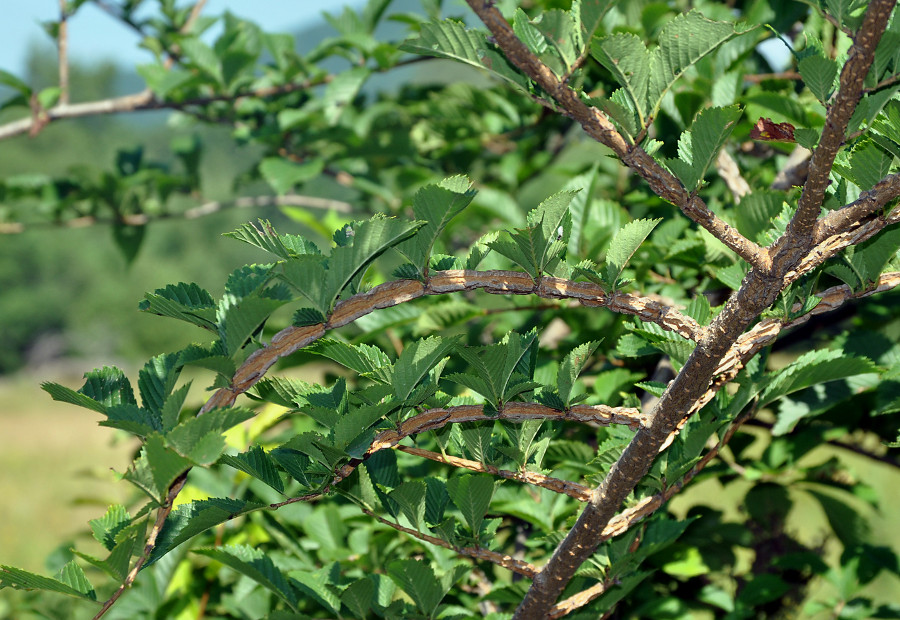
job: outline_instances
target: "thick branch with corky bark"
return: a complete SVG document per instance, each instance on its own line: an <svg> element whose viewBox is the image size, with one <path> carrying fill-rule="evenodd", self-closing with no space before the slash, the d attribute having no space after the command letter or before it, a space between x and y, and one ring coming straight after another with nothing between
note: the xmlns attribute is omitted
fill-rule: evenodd
<svg viewBox="0 0 900 620"><path fill-rule="evenodd" d="M770 252L771 261L757 261L737 291L709 327L703 330L696 347L675 380L671 382L657 404L650 425L640 429L592 495L591 500L545 566L535 578L528 593L514 615L516 619L543 618L583 562L592 555L599 543L601 533L616 511L648 471L656 455L671 433L705 393L720 361L752 321L774 302L784 285L784 277L811 249L815 222L824 197L825 188L834 158L843 141L849 119L861 95L862 84L896 0L876 0L869 5L858 39L850 49L849 58L842 73L840 90L826 118L826 128L810 163L810 171L798 209L785 234ZM498 12L472 0L468 0L495 35L499 45L510 58L523 52L532 58L517 67L541 64L505 25L515 42L503 39L495 33L505 31L498 21L506 22ZM681 188L680 184L660 189L651 181L650 186L661 196ZM534 74L550 73L543 67Z"/></svg>
<svg viewBox="0 0 900 620"><path fill-rule="evenodd" d="M775 243L770 253L774 262L780 257L789 258L795 263L808 252L814 242L816 222L820 213L834 160L845 139L849 121L862 95L865 78L873 61L876 49L894 8L897 0L871 0L841 73L839 88L833 102L829 108L822 134L810 160L808 176L800 198L797 210L781 239Z"/></svg>
<svg viewBox="0 0 900 620"><path fill-rule="evenodd" d="M639 145L629 144L602 112L595 108L587 106L569 86L563 82L520 41L507 21L491 2L480 0L467 0L468 4L488 28L507 59L551 95L567 114L579 123L589 135L612 150L621 161L641 176L659 196L677 206L688 217L703 227L752 266L767 266L767 256L758 245L742 236L739 232L716 216L699 197L686 191L678 179L658 163Z"/></svg>

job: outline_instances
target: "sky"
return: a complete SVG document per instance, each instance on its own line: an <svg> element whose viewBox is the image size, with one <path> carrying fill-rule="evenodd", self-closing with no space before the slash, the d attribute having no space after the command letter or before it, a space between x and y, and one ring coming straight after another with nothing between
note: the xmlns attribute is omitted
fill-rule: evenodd
<svg viewBox="0 0 900 620"><path fill-rule="evenodd" d="M139 41L137 35L90 2L81 7L69 23L70 55L75 60L94 62L104 59L115 59L125 66L152 61L150 53L136 47ZM0 22L0 69L21 75L25 66L25 59L30 45L39 44L49 48L52 42L39 23L58 19L60 0L0 0L4 14ZM206 15L220 15L227 10L255 22L268 32L291 32L318 19L322 12L339 13L343 5L362 6L365 0L209 0L202 12ZM148 8L155 6L156 2L147 2Z"/></svg>

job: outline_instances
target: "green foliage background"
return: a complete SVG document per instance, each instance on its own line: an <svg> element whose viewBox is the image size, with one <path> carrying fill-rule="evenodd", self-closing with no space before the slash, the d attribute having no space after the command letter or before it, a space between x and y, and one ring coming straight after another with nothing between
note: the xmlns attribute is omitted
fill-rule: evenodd
<svg viewBox="0 0 900 620"><path fill-rule="evenodd" d="M198 412L181 370L200 386L220 387L281 329L321 324L340 303L394 278L427 283L449 269L500 269L596 284L597 295L622 291L653 297L706 326L744 275L747 265L629 173L571 120L548 109L547 95L505 61L484 35L453 20L463 9L425 1L416 14L373 0L362 10L331 18L332 37L298 55L293 39L265 33L233 15L223 16L224 34L211 44L184 29L188 8L161 1L157 21L140 24L160 61L138 70L158 99L183 109L168 129L107 119L51 122L34 141L19 135L1 160L3 221L27 228L0 245L1 371L15 371L43 334L63 333L66 352L96 358L151 359L138 374L107 367L90 372L80 390L48 382L49 395L105 416L101 424L142 439L126 478L135 494L90 522L92 540L49 558L50 578L6 566L0 576L8 617L89 617L124 578L170 485L190 468L186 488L137 582L106 617L510 617L529 581L484 559L483 551L542 563L575 520L579 503L547 489L459 469L397 449L366 453L373 441L428 409L479 405L479 419L419 433L402 445L509 471L538 473L594 487L634 434L627 426L502 420L505 409L532 402L548 411L571 412L575 405L633 407L665 388L659 362L665 356L678 371L692 349L692 342L649 321L554 299L473 291L378 309L286 358L234 408ZM897 616L898 539L891 522L897 441L897 293L887 292L814 318L759 354L683 431L630 498L631 506L676 484L739 415L756 414L675 502L604 545L581 567L565 596L602 582L609 591L570 617L662 617ZM751 240L768 245L784 231L800 188L768 189L794 145L749 140L757 118L793 123L798 143L814 147L849 39L839 27L857 28L864 3L614 3L608 2L501 4L531 51L609 116L629 142L640 143L718 215ZM840 208L895 170L900 152L897 27L891 23L851 131L860 131L839 155L825 209ZM844 282L859 293L881 273L898 269L898 235L890 230L836 259L785 293L770 315L788 321L813 309L818 291ZM257 224L247 211L181 222L177 216L203 200L293 191L352 204L353 214L284 208ZM1 119L21 117L26 95L54 99L46 62L36 61L6 103ZM756 46L775 32L794 35L798 80L774 73ZM755 191L738 203L713 162L724 146ZM111 96L112 69L104 67L75 74L85 99ZM42 230L87 216L116 223L82 230ZM326 363L324 380L307 384L305 367ZM177 63L166 70L163 51L175 47ZM151 219L147 227L126 224L135 215ZM91 143L90 162L72 152Z"/></svg>

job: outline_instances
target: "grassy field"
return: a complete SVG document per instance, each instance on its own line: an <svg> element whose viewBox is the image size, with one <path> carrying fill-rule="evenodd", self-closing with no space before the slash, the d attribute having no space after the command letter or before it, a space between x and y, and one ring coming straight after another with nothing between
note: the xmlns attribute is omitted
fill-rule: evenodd
<svg viewBox="0 0 900 620"><path fill-rule="evenodd" d="M44 560L50 552L74 536L86 532L87 520L102 516L109 504L126 500L132 488L126 483L117 482L114 470L121 472L128 468L136 443L121 440L114 442L116 431L98 426L100 414L54 401L39 386L44 377L21 375L0 381L0 484L0 562L45 574ZM77 377L60 377L59 381L76 388L82 380ZM82 498L93 498L103 503L84 503Z"/></svg>

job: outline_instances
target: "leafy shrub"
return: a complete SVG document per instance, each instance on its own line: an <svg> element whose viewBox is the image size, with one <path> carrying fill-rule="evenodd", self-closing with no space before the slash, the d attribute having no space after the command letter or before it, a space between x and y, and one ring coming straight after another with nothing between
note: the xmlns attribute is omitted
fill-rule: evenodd
<svg viewBox="0 0 900 620"><path fill-rule="evenodd" d="M403 43L374 36L390 2L373 0L363 9L329 19L338 34L302 57L289 36L268 34L230 14L212 47L198 37L207 21L164 1L158 19L136 22L161 60L139 69L150 89L129 106L176 108L203 121L224 123L265 150L245 182L263 178L279 195L335 202L333 185L306 197L324 177L350 187L368 217L334 214L322 218L284 207L306 234L279 233L269 220L244 225L228 235L259 249L260 262L234 269L219 300L198 284L177 283L146 294L140 310L194 324L207 339L149 360L133 383L115 367L91 371L79 390L47 382L51 397L99 412L105 425L140 437L143 446L124 478L144 494L133 506L113 506L90 526L103 554L77 551L53 579L3 566L0 584L106 602L99 612L126 616L528 618L616 614L658 617L769 617L794 611L897 617L898 609L865 589L881 572L897 572L896 542L884 546L869 522L883 498L875 484L853 476L833 454L849 449L895 465L897 393L895 287L898 282L895 156L900 155L900 70L893 2L800 4L702 2L687 13L666 4L583 0L561 9L548 2L524 10L468 1L490 33L439 16L440 3L425 3L429 15L393 14L411 30ZM367 80L402 67L443 67L447 59L479 68L491 81L435 83L439 68L392 93L365 91ZM728 517L712 498L701 498L683 519L663 507L697 478L715 483L742 514ZM37 93L7 74L5 82L42 106L25 125L36 131L69 108L51 107L59 89ZM837 555L791 524L815 503L826 517ZM794 38L787 71L771 73L758 45L776 34ZM198 412L186 404L190 385L180 379L188 366L210 371L212 394ZM308 383L289 370L325 361L327 381ZM147 170L138 187L182 191ZM329 57L347 58L352 67L333 73L322 67ZM96 590L83 566L109 577ZM118 184L141 167L124 162ZM810 588L819 579L835 585L823 594ZM812 450L831 445L824 460Z"/></svg>

